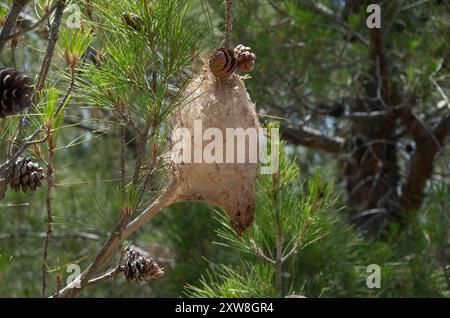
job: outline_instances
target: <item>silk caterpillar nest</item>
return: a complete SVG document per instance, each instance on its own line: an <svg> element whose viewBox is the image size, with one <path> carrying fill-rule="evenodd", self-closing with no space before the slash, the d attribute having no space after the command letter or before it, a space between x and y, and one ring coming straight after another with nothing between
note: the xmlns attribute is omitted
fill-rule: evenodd
<svg viewBox="0 0 450 318"><path fill-rule="evenodd" d="M256 205L255 192L259 154L259 139L260 125L257 115L242 78L234 73L234 69L247 70L253 68L255 57L253 53L249 53L250 48L241 46L236 52L245 53L240 57L236 55L231 56L233 61L229 60L224 63L211 63L216 57L231 58L223 53L231 54L232 50L218 49L210 59L209 68L205 68L203 73L195 77L184 90L183 100L171 117L171 131L167 152L163 155L170 181L165 192L157 201L158 206L162 207L181 202L190 201L207 203L224 209L230 217L230 224L239 236L252 224ZM204 138L204 132L211 128L220 135L220 141L214 140L217 147L213 149L215 153L220 148L222 160L213 162L193 157L197 153L204 154L213 141ZM228 129L256 132L256 141L248 136L235 143L227 133ZM237 160L238 144L244 149L245 160L241 161ZM196 140L198 132L196 126L201 122L200 141ZM214 71L214 66L220 69L226 66L226 73ZM188 156L184 153L185 149L191 149ZM230 140L234 147L229 147Z"/></svg>
<svg viewBox="0 0 450 318"><path fill-rule="evenodd" d="M169 149L165 156L171 180L167 193L165 206L178 202L189 201L204 202L224 209L229 216L231 225L239 236L251 225L256 205L255 198L255 189L257 173L257 161L249 160L250 156L249 151L255 148L251 143L250 137L245 139L245 156L246 160L240 163L236 161L230 163L226 160L222 163L193 162L194 153L191 153L191 159L187 162L176 160L180 155L180 149L176 145L182 144L186 147L185 134L174 133L181 131L189 131L191 138L187 145L194 149L195 121L201 121L203 131L209 128L214 128L220 130L222 134L223 156L227 156L227 128L234 128L246 130L251 127L259 133L260 125L254 106L248 94L242 78L232 73L228 79L220 80L216 79L209 69L202 74L193 79L185 91L185 100L172 116L172 133L169 143ZM206 146L211 142L203 140L200 144L203 152Z"/></svg>

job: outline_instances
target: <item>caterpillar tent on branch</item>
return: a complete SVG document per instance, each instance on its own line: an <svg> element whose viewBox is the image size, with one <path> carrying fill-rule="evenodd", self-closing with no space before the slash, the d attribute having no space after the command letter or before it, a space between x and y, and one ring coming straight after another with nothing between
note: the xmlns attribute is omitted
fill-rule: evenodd
<svg viewBox="0 0 450 318"><path fill-rule="evenodd" d="M255 60L254 54L249 52L249 48L240 45L234 52L246 52L246 58L240 60L238 56L232 56L236 63L231 72L226 75L216 76L216 72L212 70L214 66L210 58L210 68L205 68L203 73L194 78L186 88L184 101L171 118L172 130L168 150L164 157L167 162L168 172L171 178L168 188L158 204L163 207L178 202L188 201L205 202L224 209L229 215L231 225L239 236L251 225L256 205L255 200L255 190L258 160L251 160L251 151L259 152L258 142L247 138L236 142L227 140L227 129L245 131L251 130L259 132L261 127L253 104L246 89L243 79L232 72L239 67L240 63L248 63L243 70L248 70L252 68ZM205 153L213 141L218 145L213 151L221 151L222 162L207 162L202 158L195 160L194 153ZM222 136L222 140L208 140L203 135L210 127L217 133ZM238 144L245 147L245 161L237 161ZM196 142L198 125L201 125L201 143ZM180 156L186 158L185 149L191 149L187 160L180 160ZM219 52L225 52L219 49L211 57L217 56ZM233 145L232 149L227 148L228 142ZM226 158L234 158L231 162Z"/></svg>
<svg viewBox="0 0 450 318"><path fill-rule="evenodd" d="M256 206L255 191L259 153L259 133L261 125L256 114L255 107L250 98L242 78L233 71L249 72L253 69L256 57L249 47L238 45L235 49L231 49L231 38L233 19L233 0L226 0L226 28L225 47L217 49L210 57L208 66L203 73L194 78L184 91L184 99L171 118L172 129L167 153L165 155L170 181L166 191L148 209L149 213L140 221L132 222L128 227L130 231L137 227L159 209L177 202L190 201L204 202L223 208L229 215L231 225L239 236L251 225ZM227 133L230 129L236 131L256 131L256 141L244 136L236 145L234 135L228 137ZM209 161L197 157L198 152L202 156L209 148L214 143L215 160ZM238 143L244 150L245 160L237 160ZM209 128L215 131L213 143L213 135L205 141L204 134ZM199 137L196 124L201 124ZM188 155L183 151L190 149ZM220 148L221 155L217 154Z"/></svg>

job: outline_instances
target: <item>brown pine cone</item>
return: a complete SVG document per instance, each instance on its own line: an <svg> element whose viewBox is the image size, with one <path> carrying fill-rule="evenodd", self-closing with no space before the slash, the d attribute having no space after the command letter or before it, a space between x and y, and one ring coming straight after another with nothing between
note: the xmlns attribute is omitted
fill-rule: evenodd
<svg viewBox="0 0 450 318"><path fill-rule="evenodd" d="M124 274L127 280L142 281L148 281L155 280L159 278L164 274L164 270L152 259L143 257L140 253L130 247L127 251L124 257Z"/></svg>
<svg viewBox="0 0 450 318"><path fill-rule="evenodd" d="M255 54L251 52L251 48L240 44L234 50L234 54L237 61L237 69L243 72L250 72L254 67L256 58Z"/></svg>
<svg viewBox="0 0 450 318"><path fill-rule="evenodd" d="M132 13L127 12L123 12L122 15L122 19L125 24L137 31L141 30L143 25L143 23L142 18Z"/></svg>
<svg viewBox="0 0 450 318"><path fill-rule="evenodd" d="M8 116L18 114L31 105L31 100L33 92L33 86L30 85L30 78L22 74L13 68L0 68L0 118L4 118Z"/></svg>
<svg viewBox="0 0 450 318"><path fill-rule="evenodd" d="M42 181L46 177L43 173L43 168L36 163L32 162L31 158L21 158L19 157L12 167L11 172L10 184L11 188L18 192L22 188L23 192L27 192L29 190L34 191L40 186Z"/></svg>
<svg viewBox="0 0 450 318"><path fill-rule="evenodd" d="M220 78L225 78L232 74L236 67L236 61L234 51L229 49L223 48L218 48L212 55L209 60L209 66L211 71L215 77Z"/></svg>

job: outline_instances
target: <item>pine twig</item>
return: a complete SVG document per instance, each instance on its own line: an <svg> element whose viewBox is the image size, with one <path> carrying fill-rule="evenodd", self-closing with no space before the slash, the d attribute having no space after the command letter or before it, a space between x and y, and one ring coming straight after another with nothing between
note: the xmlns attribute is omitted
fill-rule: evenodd
<svg viewBox="0 0 450 318"><path fill-rule="evenodd" d="M4 24L0 34L0 54L4 46L7 41L10 34L14 28L15 27L17 18L22 10L27 4L30 0L14 0L12 4L12 6Z"/></svg>
<svg viewBox="0 0 450 318"><path fill-rule="evenodd" d="M17 46L19 42L19 40L18 38L14 38L11 42L10 47L11 63L14 68L17 69L16 51Z"/></svg>
<svg viewBox="0 0 450 318"><path fill-rule="evenodd" d="M52 132L52 128L50 125L47 129L47 137L49 157L47 163L47 185L48 185L46 197L47 219L47 234L44 243L42 258L42 296L46 296L46 277L48 264L47 260L49 243L53 232L53 222L52 201L51 194L56 185L55 174L55 170L53 166L54 157L56 149L56 141L53 137ZM71 66L71 81L67 90L62 100L58 105L54 113L54 118L59 114L70 97L75 87L75 83L76 71L75 66Z"/></svg>
<svg viewBox="0 0 450 318"><path fill-rule="evenodd" d="M70 97L73 92L75 88L76 72L75 66L74 66L70 68L71 70L71 80L68 88L62 100L57 107L54 113L54 117L56 117L61 111Z"/></svg>
<svg viewBox="0 0 450 318"><path fill-rule="evenodd" d="M125 254L125 250L123 249L122 248L121 253L116 267L111 270L110 270L98 277L91 279L87 282L86 286L88 286L99 283L101 282L115 277L117 273L122 272L123 272L125 268L122 264L122 261Z"/></svg>
<svg viewBox="0 0 450 318"><path fill-rule="evenodd" d="M103 274L98 277L91 279L87 282L86 286L90 286L104 281L115 277L116 275L117 274L123 271L123 266L119 266L115 268L108 271L104 274Z"/></svg>
<svg viewBox="0 0 450 318"><path fill-rule="evenodd" d="M250 241L250 242L253 249L256 254L262 259L272 265L275 265L276 262L265 254L262 250L262 249L259 248L256 243L252 238Z"/></svg>
<svg viewBox="0 0 450 318"><path fill-rule="evenodd" d="M29 32L34 30L40 26L40 25L46 21L55 10L58 4L54 4L41 18L41 19L36 22L32 25L28 27L14 33L13 33L6 37L6 41L16 38Z"/></svg>
<svg viewBox="0 0 450 318"><path fill-rule="evenodd" d="M138 184L140 174L142 166L142 162L144 158L145 154L145 147L147 144L151 127L151 121L147 119L147 123L142 134L140 135L140 139L138 145L137 151L137 155L135 167L135 172L133 178L133 184L136 185Z"/></svg>
<svg viewBox="0 0 450 318"><path fill-rule="evenodd" d="M38 79L36 87L36 92L41 91L43 87L50 68L51 61L53 57L56 44L58 37L60 27L62 20L63 13L65 6L65 0L58 0L55 10L55 16L53 21L51 24L51 28L47 46L42 65L40 70Z"/></svg>
<svg viewBox="0 0 450 318"><path fill-rule="evenodd" d="M152 218L163 208L169 205L172 201L173 192L167 190L161 197L154 201L151 205L132 221L128 223L127 216L122 215L116 225L115 229L110 236L102 248L97 254L93 261L84 272L68 285L62 289L58 295L53 295L55 296L68 298L69 297L73 297L88 285L89 281L92 277L112 256L115 250L119 247L121 243L138 229Z"/></svg>
<svg viewBox="0 0 450 318"><path fill-rule="evenodd" d="M52 200L51 196L53 188L55 187L55 173L53 165L53 161L55 152L55 142L51 133L50 128L48 128L48 147L49 155L47 167L47 189L46 198L47 220L47 225L46 236L44 240L44 243L42 255L42 288L41 290L42 296L46 296L47 283L46 279L48 264L48 249L51 238L53 231L53 221Z"/></svg>
<svg viewBox="0 0 450 318"><path fill-rule="evenodd" d="M125 128L125 124L120 126L119 130L120 142L121 142L120 149L120 173L121 187L121 191L125 192L126 182L126 152L125 148L126 148Z"/></svg>
<svg viewBox="0 0 450 318"><path fill-rule="evenodd" d="M227 48L231 48L232 42L232 38L233 18L233 0L226 0L226 28L225 47Z"/></svg>
<svg viewBox="0 0 450 318"><path fill-rule="evenodd" d="M156 166L158 153L156 147L156 129L152 126L150 134L148 139L150 142L150 146L151 156L146 168L147 170L147 175L144 180L141 192L139 194L138 201L138 205L140 205L142 201L144 194L148 191L151 184L152 179L153 175L151 172L155 167Z"/></svg>
<svg viewBox="0 0 450 318"><path fill-rule="evenodd" d="M151 156L150 163L147 168L149 171L144 181L143 186L138 198L138 205L140 204L144 195L147 190L152 178L152 173L150 172L154 167L156 163L157 155L152 147L156 145L155 136L156 138L156 131L154 123L148 121L148 126L147 134L150 133L146 141L150 139L150 146L152 154ZM157 72L153 70L152 75L152 90L156 97L157 86L158 84L157 76ZM152 46L152 51L156 56L156 49Z"/></svg>

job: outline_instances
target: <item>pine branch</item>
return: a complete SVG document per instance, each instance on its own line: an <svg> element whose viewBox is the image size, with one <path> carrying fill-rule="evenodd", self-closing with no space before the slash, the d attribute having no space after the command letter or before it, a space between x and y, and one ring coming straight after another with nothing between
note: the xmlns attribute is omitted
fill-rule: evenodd
<svg viewBox="0 0 450 318"><path fill-rule="evenodd" d="M345 22L333 13L333 11L322 4L315 4L311 1L307 0L297 0L296 2L297 4L306 8L320 15L338 25L347 32L354 36L362 43L368 46L370 45L369 40L365 38L362 34L353 29Z"/></svg>
<svg viewBox="0 0 450 318"><path fill-rule="evenodd" d="M40 19L30 26L14 33L6 37L6 41L11 40L25 34L34 30L44 23L50 16L55 10L58 4L54 4Z"/></svg>
<svg viewBox="0 0 450 318"><path fill-rule="evenodd" d="M3 199L5 194L7 183L9 181L8 177L9 171L14 163L23 152L29 147L37 144L41 144L47 141L47 139L49 136L49 132L46 128L42 125L34 131L29 137L25 138L24 142L18 149L12 148L14 152L7 161L0 166L0 200ZM71 70L71 82L67 91L62 100L57 107L53 115L54 118L59 115L68 99L72 93L74 89L75 85L75 71L73 67ZM45 132L45 136L40 139L34 139L43 131ZM14 140L15 144L18 134Z"/></svg>
<svg viewBox="0 0 450 318"><path fill-rule="evenodd" d="M250 239L250 243L255 254L263 260L267 262L272 265L274 265L276 264L275 260L272 259L265 254L264 251L257 246L256 242L252 239Z"/></svg>
<svg viewBox="0 0 450 318"><path fill-rule="evenodd" d="M227 48L231 48L232 44L232 39L233 19L233 0L226 0L226 28L225 45L223 45Z"/></svg>
<svg viewBox="0 0 450 318"><path fill-rule="evenodd" d="M167 206L171 203L172 195L171 191L167 191L156 200L151 205L132 221L128 223L131 213L122 214L113 231L108 239L102 248L97 254L92 262L83 273L72 282L61 290L58 295L53 295L56 297L61 297L68 298L76 296L81 290L87 286L89 281L92 277L112 256L114 252L119 248L121 243L138 229L152 218L163 208Z"/></svg>
<svg viewBox="0 0 450 318"><path fill-rule="evenodd" d="M3 49L3 48L16 24L17 17L18 17L23 8L27 5L30 0L14 0L12 6L3 26L2 30L0 34L0 54Z"/></svg>
<svg viewBox="0 0 450 318"><path fill-rule="evenodd" d="M290 142L295 145L300 145L305 146L322 151L332 153L340 153L344 151L345 140L340 137L330 137L326 136L318 130L306 126L302 126L294 128L282 123L280 128L282 136L286 141Z"/></svg>
<svg viewBox="0 0 450 318"><path fill-rule="evenodd" d="M437 154L442 147L447 137L450 133L450 116L444 117L434 130L430 131L419 122L417 116L413 116L412 112L407 112L402 117L405 124L409 129L416 144L416 150L410 162L407 180L403 187L402 195L400 203L402 208L407 212L414 211L420 207L424 197L423 191L427 181L431 176L433 171L434 161Z"/></svg>
<svg viewBox="0 0 450 318"><path fill-rule="evenodd" d="M55 152L55 141L51 131L51 127L47 127L47 133L49 137L47 139L48 148L47 173L47 187L46 198L47 220L47 225L46 236L45 236L42 254L42 286L41 293L45 298L47 287L47 283L48 259L48 251L49 245L53 231L53 216L52 197L52 193L55 186L55 169L53 165Z"/></svg>
<svg viewBox="0 0 450 318"><path fill-rule="evenodd" d="M58 0L55 10L55 16L50 29L50 33L47 46L42 65L40 70L36 87L37 92L41 91L43 87L49 71L55 48L58 37L60 27L65 6L65 0Z"/></svg>
<svg viewBox="0 0 450 318"><path fill-rule="evenodd" d="M124 268L123 266L119 266L115 268L108 271L104 274L103 274L98 277L91 279L87 282L86 286L89 286L100 283L106 280L108 280L115 277L116 275L124 270ZM56 294L59 295L59 293Z"/></svg>

